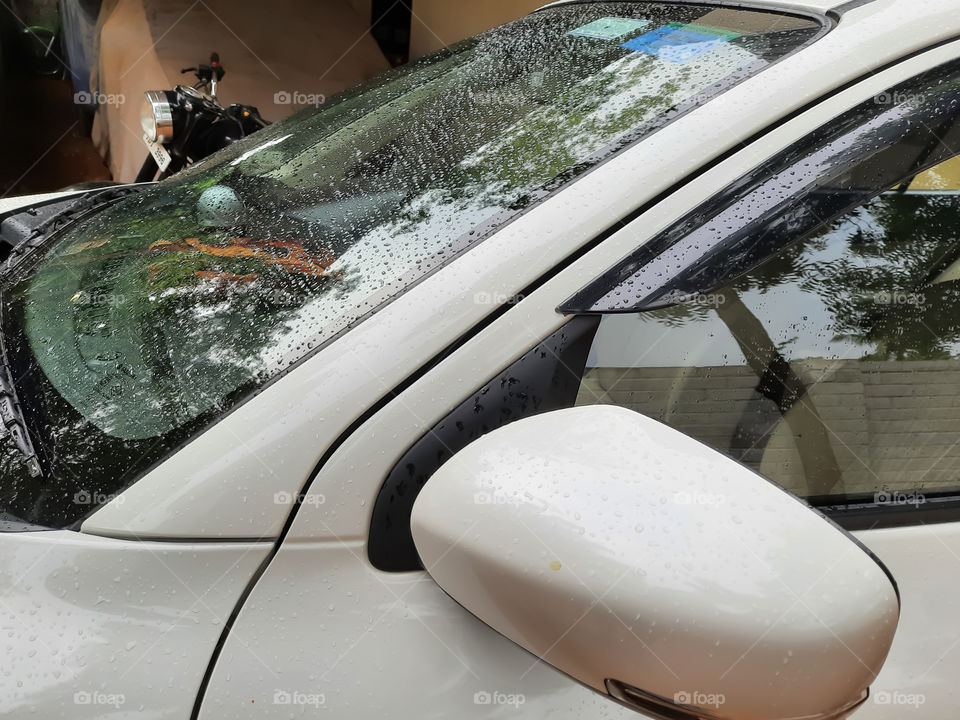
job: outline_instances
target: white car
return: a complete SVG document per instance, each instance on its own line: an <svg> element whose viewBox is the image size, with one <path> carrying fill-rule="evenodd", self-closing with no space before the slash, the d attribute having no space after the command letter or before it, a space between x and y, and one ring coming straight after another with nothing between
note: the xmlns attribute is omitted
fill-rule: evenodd
<svg viewBox="0 0 960 720"><path fill-rule="evenodd" d="M956 713L960 623L960 0L809 0L794 2L562 2L382 77L264 131L161 184L7 202L3 209L1 417L8 433L0 486L0 714L11 717L224 719L322 716L360 718L659 718L941 720Z"/></svg>

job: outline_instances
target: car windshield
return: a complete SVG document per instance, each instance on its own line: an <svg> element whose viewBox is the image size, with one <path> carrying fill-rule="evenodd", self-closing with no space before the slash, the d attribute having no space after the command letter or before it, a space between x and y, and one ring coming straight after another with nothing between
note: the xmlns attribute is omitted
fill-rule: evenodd
<svg viewBox="0 0 960 720"><path fill-rule="evenodd" d="M3 458L0 509L9 517L60 528L75 523L242 399L434 270L612 154L815 38L824 28L818 20L796 15L699 5L591 2L555 6L396 70L261 132L175 177L110 206L51 239L3 283L3 330L12 371L44 473L32 480L13 451Z"/></svg>

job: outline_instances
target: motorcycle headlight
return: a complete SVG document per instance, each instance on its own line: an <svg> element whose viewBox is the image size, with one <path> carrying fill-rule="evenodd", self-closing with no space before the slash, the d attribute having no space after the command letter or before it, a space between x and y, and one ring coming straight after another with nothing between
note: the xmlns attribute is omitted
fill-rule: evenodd
<svg viewBox="0 0 960 720"><path fill-rule="evenodd" d="M140 114L142 129L146 138L150 141L164 143L170 142L173 138L174 130L173 108L167 93L162 91L146 91Z"/></svg>

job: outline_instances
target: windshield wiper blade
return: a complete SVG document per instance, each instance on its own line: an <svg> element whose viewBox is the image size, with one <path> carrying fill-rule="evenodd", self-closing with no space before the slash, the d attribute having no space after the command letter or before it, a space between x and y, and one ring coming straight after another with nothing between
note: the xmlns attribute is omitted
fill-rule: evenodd
<svg viewBox="0 0 960 720"><path fill-rule="evenodd" d="M8 361L6 346L1 329L0 330L0 425L0 439L9 436L20 454L31 477L42 477L42 469L27 428L26 423L13 381L13 377ZM3 326L2 319L2 293L0 293L0 328Z"/></svg>
<svg viewBox="0 0 960 720"><path fill-rule="evenodd" d="M28 431L15 389L11 381L9 369L4 358L0 366L0 420L3 426L0 430L0 435L4 436L9 435L23 459L27 469L32 478L42 476L42 470Z"/></svg>

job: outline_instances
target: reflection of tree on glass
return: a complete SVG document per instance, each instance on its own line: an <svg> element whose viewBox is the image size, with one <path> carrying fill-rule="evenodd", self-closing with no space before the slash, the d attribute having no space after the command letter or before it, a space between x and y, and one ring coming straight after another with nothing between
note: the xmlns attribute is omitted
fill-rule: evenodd
<svg viewBox="0 0 960 720"><path fill-rule="evenodd" d="M960 194L887 193L835 223L825 235L833 243L843 243L849 250L841 258L813 263L805 269L803 288L819 294L834 318L833 331L839 336L865 349L864 360L930 360L956 357L960 328L958 273L950 268L960 257L960 244L957 239Z"/></svg>
<svg viewBox="0 0 960 720"><path fill-rule="evenodd" d="M955 232L960 214L960 195L946 187L932 192L887 192L784 249L728 286L704 292L693 301L639 314L644 330L637 339L649 344L654 327L672 328L650 348L617 351L622 355L641 357L642 365L613 378L634 378L655 388L655 377L670 394L666 405L627 402L721 448L799 493L813 498L877 491L909 470L918 488L935 468L942 465L941 482L956 480L950 472L954 434L949 396L943 396L943 383L954 382L960 350L960 245ZM935 447L929 461L913 463L924 443ZM746 370L751 378L749 394L741 392ZM605 389L619 399L619 394L615 382ZM608 343L601 324L600 343ZM711 388L704 400L702 386Z"/></svg>
<svg viewBox="0 0 960 720"><path fill-rule="evenodd" d="M50 259L30 283L34 301L26 310L28 329L35 323L76 333L75 349L81 370L91 373L91 394L76 402L102 403L97 416L104 429L129 437L149 437L192 418L214 406L218 396L257 377L266 365L261 352L269 338L285 331L288 314L332 287L339 275L329 270L335 259L328 249L290 240L231 237L223 228L203 227L202 237L181 237L178 223L153 222L151 232L131 232L127 236L72 243ZM48 366L54 380L64 380L59 371L77 373L77 366L66 367L67 356ZM188 359L178 357L185 343L206 348L202 356ZM145 415L136 410L131 398L154 404L155 412ZM240 332L240 327L255 318L259 333ZM145 224L132 217L129 224L139 230ZM220 336L214 329L236 333Z"/></svg>
<svg viewBox="0 0 960 720"><path fill-rule="evenodd" d="M831 444L828 432L804 381L779 351L760 321L748 308L733 288L724 290L716 309L719 317L736 341L749 366L759 379L756 389L757 395L772 402L790 428L807 480L809 495L825 495L832 491L842 491L842 475ZM731 449L745 452L762 445L779 420L768 426L757 428L757 410L749 406L744 411L731 439Z"/></svg>
<svg viewBox="0 0 960 720"><path fill-rule="evenodd" d="M762 303L762 298L767 292L784 284L797 282L802 274L803 245L796 245L786 249L733 285L706 293L696 300L649 313L659 324L679 326L686 322L712 322L715 317L721 321L735 344L746 367L751 370L757 381L753 398L744 405L728 439L727 450L742 462L758 462L772 434L783 421L788 426L807 481L809 495L821 495L842 490L842 474L830 441L829 433L808 390L808 383L785 356L789 342L775 341L751 307ZM809 243L822 248L822 241L812 238Z"/></svg>

